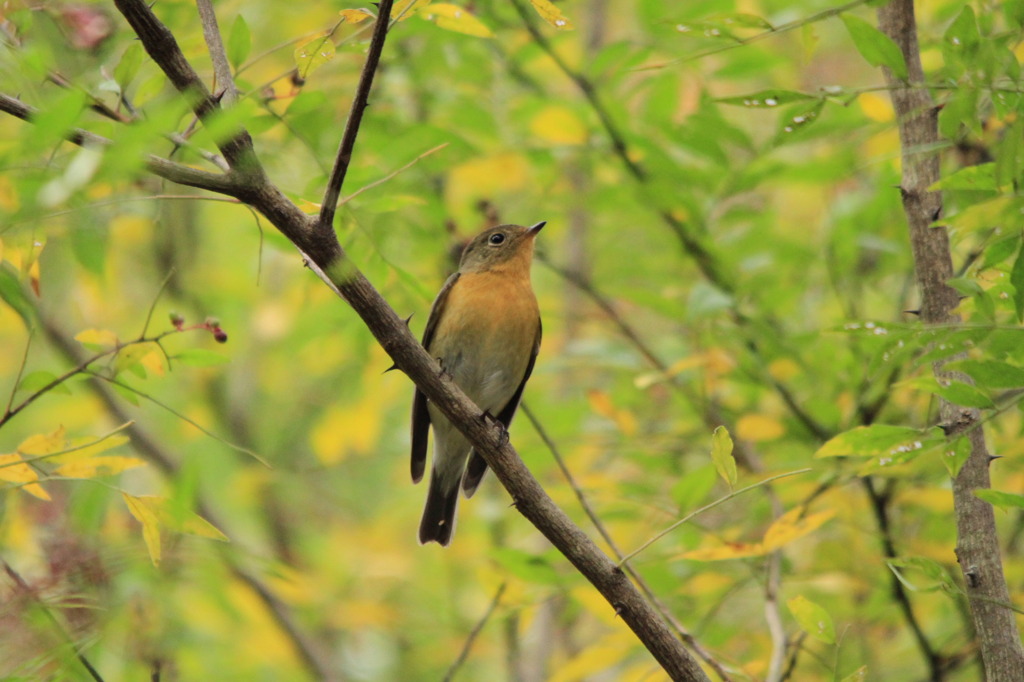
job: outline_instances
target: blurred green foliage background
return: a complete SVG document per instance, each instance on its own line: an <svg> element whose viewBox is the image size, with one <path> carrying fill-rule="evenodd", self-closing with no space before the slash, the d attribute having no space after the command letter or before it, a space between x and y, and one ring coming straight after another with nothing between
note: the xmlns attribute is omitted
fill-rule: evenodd
<svg viewBox="0 0 1024 682"><path fill-rule="evenodd" d="M813 457L829 438L875 422L925 430L935 424L934 385L923 350L932 341L967 347L989 370L969 398L987 409L996 489L1013 493L1024 489L1018 381L1003 379L1021 364L1018 288L1012 285L1021 239L1021 2L919 2L921 56L941 113L947 203L967 329L924 334L915 326L913 270L898 191L900 147L882 73L864 58L889 63L868 4L769 0L569 0L557 3L566 25L546 21L528 2L479 1L458 6L417 3L392 29L345 187L336 227L348 254L418 334L460 242L497 220L525 224L547 220L533 274L545 328L544 345L524 398L621 552L630 552L684 515L730 492L711 459L712 430L723 424L736 443L739 488L777 474L810 468L732 499L671 533L631 561L668 610L738 680L784 673L797 680L920 680L930 669L893 584L896 576L926 642L947 662L949 680L979 680L956 560L949 477L942 446L888 461L852 437L833 457ZM240 122L249 129L272 180L311 213L317 208L357 81L371 27L347 3L214 2L243 97L218 126L200 127L109 2L10 2L3 5L0 91L40 110L33 124L0 117L0 391L11 407L40 395L0 425L0 555L8 566L0 612L0 673L8 679L89 679L76 646L107 680L140 679L159 669L163 679L340 680L456 679L654 680L663 675L613 611L517 513L493 476L462 508L452 547L417 546L415 533L425 491L407 480L411 388L351 311L303 268L300 256L266 221L240 204L147 177L141 163L150 152L213 170L201 153ZM590 534L597 535L535 426L521 413L510 432L514 445L553 498ZM213 76L193 2L161 0L154 7L205 79ZM998 513L1012 595L1023 580L1021 502L1010 495ZM141 337L173 331L160 342L113 351L50 391L43 388L88 357ZM109 147L82 149L60 140L76 126L112 139ZM219 346L205 321L212 315L229 339ZM89 106L97 102L130 122L116 121ZM165 139L175 131L190 138L185 148ZM455 662L482 622L465 662Z"/></svg>

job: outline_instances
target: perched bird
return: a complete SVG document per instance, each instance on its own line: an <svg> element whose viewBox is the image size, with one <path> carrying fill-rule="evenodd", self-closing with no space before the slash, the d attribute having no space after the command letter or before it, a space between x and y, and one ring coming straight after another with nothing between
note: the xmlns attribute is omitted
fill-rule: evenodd
<svg viewBox="0 0 1024 682"><path fill-rule="evenodd" d="M468 243L461 256L459 270L446 281L433 304L422 341L425 348L477 406L508 427L519 404L526 381L531 374L541 341L541 323L536 299L531 286L530 271L535 238L546 222L541 222L529 228L515 225L502 225L485 230ZM414 483L421 481L426 465L428 429L433 425L434 451L429 488L419 532L420 544L435 541L446 547L451 542L460 485L467 498L473 495L488 466L484 460L439 410L417 389L413 400L411 470Z"/></svg>

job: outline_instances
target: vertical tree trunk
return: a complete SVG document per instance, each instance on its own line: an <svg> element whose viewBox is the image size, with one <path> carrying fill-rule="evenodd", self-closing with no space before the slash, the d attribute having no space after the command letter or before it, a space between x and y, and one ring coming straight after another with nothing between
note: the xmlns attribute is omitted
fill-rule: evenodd
<svg viewBox="0 0 1024 682"><path fill-rule="evenodd" d="M920 317L926 325L944 325L960 323L960 317L952 312L958 304L958 295L946 282L954 275L946 228L931 228L931 224L942 215L942 196L926 189L939 179L937 109L924 82L917 37L913 0L894 0L878 10L880 29L897 43L908 66L908 83L884 69L896 115L902 149L902 176L900 190L907 219L921 301ZM980 412L941 400L940 419L950 437L967 436L971 445L971 454L952 484L958 537L956 553L962 571L987 680L991 682L1018 681L1024 678L1024 655L1013 611L1006 607L1009 600L992 506L974 496L973 491L990 487L989 466L991 461L980 422ZM934 368L938 381L947 381L951 375L938 362Z"/></svg>

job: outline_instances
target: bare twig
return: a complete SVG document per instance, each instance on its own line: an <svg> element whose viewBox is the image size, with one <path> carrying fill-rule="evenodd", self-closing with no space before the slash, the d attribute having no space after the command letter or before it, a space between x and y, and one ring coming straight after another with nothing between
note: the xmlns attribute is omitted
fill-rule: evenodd
<svg viewBox="0 0 1024 682"><path fill-rule="evenodd" d="M238 190L238 184L230 176L213 173L193 168L153 155L148 155L146 165L149 172L178 184L202 188L226 194L232 194ZM34 108L13 97L0 93L0 110L26 121L31 121L36 112ZM112 144L109 139L81 129L75 129L68 134L66 140L80 146L93 146L102 147Z"/></svg>
<svg viewBox="0 0 1024 682"><path fill-rule="evenodd" d="M568 467L558 448L529 406L524 402L520 407L548 449L585 513L608 546L615 558L644 594L650 604L658 610L665 623L674 629L679 637L685 641L706 664L716 672L722 682L728 682L732 679L721 663L714 658L678 621L671 612L659 599L636 569L624 561L623 554L603 523L598 516Z"/></svg>
<svg viewBox="0 0 1024 682"><path fill-rule="evenodd" d="M234 105L238 98L238 91L234 81L215 13L210 0L197 0L197 8L202 24L204 37L213 64L215 77L215 92L221 95L221 101L228 106Z"/></svg>
<svg viewBox="0 0 1024 682"><path fill-rule="evenodd" d="M459 655L449 668L443 678L445 682L450 682L467 659L470 651L476 639L500 603L500 601L507 587L507 583L502 582L499 586L486 611L470 632L465 641Z"/></svg>
<svg viewBox="0 0 1024 682"><path fill-rule="evenodd" d="M929 681L939 682L945 678L942 656L937 653L924 632L914 611L905 587L902 582L894 572L890 571L890 588L894 599L898 605L924 659L929 672ZM869 475L861 479L869 498L881 535L883 554L888 561L898 557L889 515L890 490L877 490L874 481Z"/></svg>
<svg viewBox="0 0 1024 682"><path fill-rule="evenodd" d="M46 618L73 650L77 659L85 669L94 682L104 682L103 678L87 658L79 645L75 643L70 634L61 622L51 611L50 607L40 600L33 589L23 578L6 560L0 559L5 572L14 583L20 593L25 597L38 603Z"/></svg>
<svg viewBox="0 0 1024 682"><path fill-rule="evenodd" d="M367 53L367 57L350 110L348 120L338 150L322 203L318 222L321 230L332 229L334 217L343 184L351 159L364 111L368 105L370 93L388 31L393 0L381 0L378 9L378 15Z"/></svg>
<svg viewBox="0 0 1024 682"><path fill-rule="evenodd" d="M239 566L236 559L226 550L222 553L236 577L253 589L298 652L304 664L315 679L323 680L331 679L327 657L322 646L298 627L289 609L258 577ZM179 470L179 465L157 440L133 420L132 416L125 411L120 400L106 383L94 380L87 384L99 399L105 409L117 423L132 423L129 429L133 449L154 465L163 475L176 476ZM48 340L72 363L79 367L88 365L91 361L82 352L78 344L53 320L45 315L39 314L40 325ZM200 496L196 503L198 514L231 537L230 525L221 519Z"/></svg>
<svg viewBox="0 0 1024 682"><path fill-rule="evenodd" d="M954 273L946 227L932 227L941 216L943 205L941 193L928 190L940 177L939 157L933 150L939 140L936 108L928 90L910 87L924 82L913 0L893 0L878 9L879 28L897 44L907 67L908 78L898 78L889 68L883 68L896 116L902 151L901 199L907 220L921 300L920 319L927 325L941 325L960 322L955 310L960 300L957 292L947 283ZM1003 605L1010 602L992 505L975 496L975 490L990 488L990 456L980 424L980 411L940 400L940 417L947 436L969 438L971 453L953 481L953 498L957 529L956 552L965 583L986 677L991 682L1018 680L1024 667L1024 653L1014 613ZM932 368L939 380L952 378L939 361Z"/></svg>
<svg viewBox="0 0 1024 682"><path fill-rule="evenodd" d="M148 54L164 72L178 91L189 96L192 100L193 111L200 120L205 121L219 109L219 100L206 87L182 52L172 32L156 18L148 4L143 0L114 0L115 5L139 36ZM252 141L247 131L240 129L231 138L219 143L218 147L233 169L240 172L254 172L258 167L253 154Z"/></svg>

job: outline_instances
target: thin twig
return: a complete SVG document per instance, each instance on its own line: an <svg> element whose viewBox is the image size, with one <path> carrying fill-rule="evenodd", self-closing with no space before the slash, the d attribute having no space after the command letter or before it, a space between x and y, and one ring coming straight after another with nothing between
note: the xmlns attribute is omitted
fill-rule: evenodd
<svg viewBox="0 0 1024 682"><path fill-rule="evenodd" d="M147 155L147 165L149 172L178 184L202 188L232 196L239 191L239 185L231 176L213 173L193 168L153 155ZM32 107L13 97L0 93L0 110L30 123L37 111ZM74 129L66 135L67 141L80 146L109 146L113 142L104 137L82 129Z"/></svg>
<svg viewBox="0 0 1024 682"><path fill-rule="evenodd" d="M436 146L424 152L406 164L385 176L379 179L361 187L350 195L340 200L339 205L343 205L347 203L364 192L387 182L410 168L426 157L450 145L446 142Z"/></svg>
<svg viewBox="0 0 1024 682"><path fill-rule="evenodd" d="M52 612L50 608L39 599L32 588L12 566L5 559L0 559L4 569L9 578L14 582L18 589L23 595L39 604L45 616L71 647L77 659L95 682L104 682L103 678L89 660L64 626Z"/></svg>
<svg viewBox="0 0 1024 682"><path fill-rule="evenodd" d="M5 408L4 415L5 420L11 413L15 397L26 367L31 346L35 331L33 326L29 331L28 337L25 345L25 349L20 362L17 374L13 383L7 404Z"/></svg>
<svg viewBox="0 0 1024 682"><path fill-rule="evenodd" d="M658 611L664 622L674 629L680 638L710 667L717 673L722 682L728 682L732 679L725 669L675 618L670 611L659 599L639 573L630 565L624 564L623 554L598 516L562 457L559 449L525 401L520 408L527 417L554 459L585 513L608 546L615 558L643 593L651 605Z"/></svg>
<svg viewBox="0 0 1024 682"><path fill-rule="evenodd" d="M215 92L221 95L221 102L229 107L238 100L238 91L234 81L215 13L210 0L196 0L197 8L201 20L204 38L213 64L215 77Z"/></svg>
<svg viewBox="0 0 1024 682"><path fill-rule="evenodd" d="M256 576L241 568L231 554L225 550L222 554L234 574L257 594L278 625L295 647L312 678L320 680L330 679L327 657L319 643L299 628L287 606L278 599L271 589ZM165 475L171 477L177 475L180 466L166 449L137 423L130 427L132 448ZM88 364L78 345L48 316L40 315L41 327L49 340L69 361L80 366ZM124 408L111 388L102 382L92 381L87 384L100 400L108 414L118 423L132 422L132 417ZM196 501L198 514L230 537L235 536L230 530L230 524L218 518L218 516L200 496Z"/></svg>
<svg viewBox="0 0 1024 682"><path fill-rule="evenodd" d="M699 515L737 496L749 491L763 486L770 482L783 478L812 471L811 467L775 475L740 489L735 490L724 496L688 514L651 538L625 557L619 562L620 566L631 559L662 538Z"/></svg>
<svg viewBox="0 0 1024 682"><path fill-rule="evenodd" d="M856 0L841 6L827 9L807 17L781 24L770 29L747 38L737 39L719 46L665 62L636 68L632 71L643 71L657 69L698 60L716 54L745 46L758 41L835 16L864 4L870 0Z"/></svg>
<svg viewBox="0 0 1024 682"><path fill-rule="evenodd" d="M943 657L937 653L924 632L916 616L905 587L902 582L894 572L890 571L889 576L891 592L912 633L929 671L929 681L939 682L945 678L942 662ZM898 558L889 513L890 491L878 491L871 476L860 479L869 498L881 536L883 554L887 561Z"/></svg>
<svg viewBox="0 0 1024 682"><path fill-rule="evenodd" d="M499 586L486 611L472 629L463 645L459 655L449 668L446 673L443 679L446 682L450 682L467 659L470 651L476 639L490 618L497 608L504 593L507 587L507 583L502 582Z"/></svg>
<svg viewBox="0 0 1024 682"><path fill-rule="evenodd" d="M337 152L333 169L323 198L318 222L321 231L332 230L334 217L343 184L351 159L363 114L369 102L370 93L388 31L393 0L381 0L378 9L378 15L368 50L367 56L350 110L345 129Z"/></svg>

